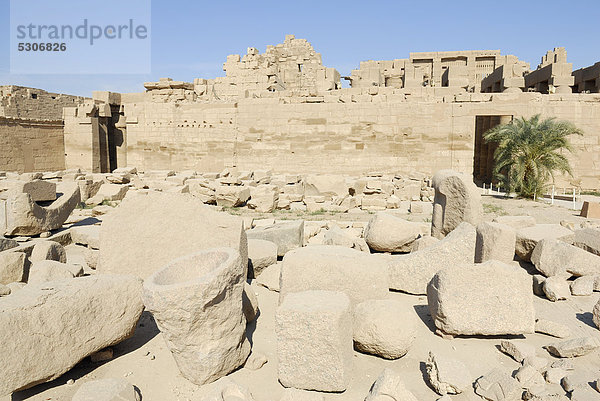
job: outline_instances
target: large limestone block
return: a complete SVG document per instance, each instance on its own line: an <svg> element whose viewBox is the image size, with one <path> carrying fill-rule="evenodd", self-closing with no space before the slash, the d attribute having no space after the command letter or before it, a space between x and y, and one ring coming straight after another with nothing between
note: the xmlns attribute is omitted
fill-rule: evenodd
<svg viewBox="0 0 600 401"><path fill-rule="evenodd" d="M68 279L69 279L83 275L83 269L80 265L68 264L52 260L40 260L33 263L30 268L28 280L28 284L35 284L45 282Z"/></svg>
<svg viewBox="0 0 600 401"><path fill-rule="evenodd" d="M97 205L105 201L116 201L124 199L128 191L129 186L125 185L114 184L108 183L103 183L99 188L95 195L87 199L85 202L88 205Z"/></svg>
<svg viewBox="0 0 600 401"><path fill-rule="evenodd" d="M262 227L257 227L247 231L247 237L254 239L261 239L273 242L278 245L278 256L283 256L289 251L303 246L304 236L304 221L301 220L278 223Z"/></svg>
<svg viewBox="0 0 600 401"><path fill-rule="evenodd" d="M439 170L433 177L433 185L435 192L431 232L433 236L441 239L457 227L464 221L476 226L481 221L483 213L480 191L474 183L471 178L451 170Z"/></svg>
<svg viewBox="0 0 600 401"><path fill-rule="evenodd" d="M497 260L508 263L514 260L515 251L516 231L510 226L498 223L488 222L482 222L477 227L477 237L475 253L475 262L480 263L489 260Z"/></svg>
<svg viewBox="0 0 600 401"><path fill-rule="evenodd" d="M368 300L357 305L354 310L354 340L355 348L362 352L379 356L388 359L397 359L405 355L413 344L416 334L416 316L413 308L407 308L403 303L396 300L390 299L386 300Z"/></svg>
<svg viewBox="0 0 600 401"><path fill-rule="evenodd" d="M110 378L90 381L81 385L73 397L71 401L140 401L141 399L137 390L126 379L116 379Z"/></svg>
<svg viewBox="0 0 600 401"><path fill-rule="evenodd" d="M531 261L531 255L538 242L545 238L552 239L565 239L573 236L573 232L559 224L539 224L532 227L528 227L517 230L516 237L515 252L522 260L527 262Z"/></svg>
<svg viewBox="0 0 600 401"><path fill-rule="evenodd" d="M8 251L0 252L0 283L5 285L14 282L20 282L24 280L26 271L26 253L9 250Z"/></svg>
<svg viewBox="0 0 600 401"><path fill-rule="evenodd" d="M257 211L261 213L272 213L276 206L279 199L279 192L276 186L272 185L260 185L256 187L250 187L250 198L247 203L248 207Z"/></svg>
<svg viewBox="0 0 600 401"><path fill-rule="evenodd" d="M71 237L72 242L78 244L85 245L93 249L99 249L100 245L100 225L87 225L85 226L74 226L69 229Z"/></svg>
<svg viewBox="0 0 600 401"><path fill-rule="evenodd" d="M378 255L372 255L353 249L341 246L316 245L293 250L287 253L283 260L280 278L280 303L290 293L312 290L341 291L349 296L353 303L358 303L370 299L387 299L389 287L387 264L383 258Z"/></svg>
<svg viewBox="0 0 600 401"><path fill-rule="evenodd" d="M238 251L243 261L247 260L247 241L241 218L220 212L216 212L189 194L148 193L143 195L129 196L113 211L104 217L100 232L100 249L97 270L101 273L115 273L132 274L144 279L173 260L196 251L213 247L230 247Z"/></svg>
<svg viewBox="0 0 600 401"><path fill-rule="evenodd" d="M139 279L129 276L99 275L27 286L11 295L0 299L0 352L2 359L0 366L0 395L6 395L17 390L55 379L69 370L88 355L118 343L132 335L143 309L141 298L142 283Z"/></svg>
<svg viewBox="0 0 600 401"><path fill-rule="evenodd" d="M63 263L67 263L67 255L65 250L63 246L56 242L47 240L49 241L41 241L34 245L30 258L29 258L31 262L34 262L46 260L50 260L57 261Z"/></svg>
<svg viewBox="0 0 600 401"><path fill-rule="evenodd" d="M531 262L535 265L536 269L547 277L571 275L579 276L600 274L600 256L595 255L580 248L559 240L552 238L546 238L539 241L536 245L531 255Z"/></svg>
<svg viewBox="0 0 600 401"><path fill-rule="evenodd" d="M18 242L12 239L6 238L2 236L0 236L0 252L17 247L19 244ZM4 206L2 205L4 204L0 203L0 207Z"/></svg>
<svg viewBox="0 0 600 401"><path fill-rule="evenodd" d="M343 197L349 194L349 190L351 185L347 180L347 177L343 175L330 175L325 174L321 175L309 175L305 177L304 182L305 194L308 196L314 196L323 195Z"/></svg>
<svg viewBox="0 0 600 401"><path fill-rule="evenodd" d="M251 278L257 278L264 269L277 262L277 245L270 241L249 238L248 241L249 276Z"/></svg>
<svg viewBox="0 0 600 401"><path fill-rule="evenodd" d="M420 236L421 232L420 224L410 222L385 212L379 212L370 220L365 229L364 234L364 238L371 249L376 251L391 252L410 252L413 242Z"/></svg>
<svg viewBox="0 0 600 401"><path fill-rule="evenodd" d="M400 401L418 401L418 399L407 389L405 384L404 384L402 376L395 371L389 368L386 368L377 379L371 388L365 400L366 401L385 401L389 400Z"/></svg>
<svg viewBox="0 0 600 401"><path fill-rule="evenodd" d="M594 254L600 256L600 229L588 228L584 228L586 229L576 230L574 236L573 245L574 245Z"/></svg>
<svg viewBox="0 0 600 401"><path fill-rule="evenodd" d="M453 335L515 335L535 332L535 313L533 305L532 278L522 269L493 260L480 264L458 265L453 268L440 271L433 278L428 287L427 295L430 312L437 328L445 333Z"/></svg>
<svg viewBox="0 0 600 401"><path fill-rule="evenodd" d="M351 379L353 352L351 308L349 299L344 293L328 291L306 291L289 294L277 309L276 318L277 351L279 360L278 369L278 379L284 387L293 387L301 389L334 392L340 392L346 389Z"/></svg>
<svg viewBox="0 0 600 401"><path fill-rule="evenodd" d="M250 188L245 186L227 185L221 185L216 188L216 202L218 206L231 207L237 207L243 205L250 197Z"/></svg>
<svg viewBox="0 0 600 401"><path fill-rule="evenodd" d="M8 198L5 202L5 206L4 221L2 221L2 211L0 211L0 229L4 227L4 232L0 234L14 236L18 235L29 236L37 235L43 232L54 230L60 228L80 201L80 191L77 185L74 184L70 185L65 185L63 194L49 206L45 207L40 206L32 200L30 194L22 194Z"/></svg>
<svg viewBox="0 0 600 401"><path fill-rule="evenodd" d="M429 281L439 271L447 268L465 263L473 263L474 259L476 240L476 229L470 223L462 223L442 240L422 250L405 255L400 255L389 257L390 289L402 291L413 294L426 294Z"/></svg>
<svg viewBox="0 0 600 401"><path fill-rule="evenodd" d="M242 297L246 276L238 251L231 248L213 248L197 252L177 259L153 274L144 283L143 298L146 309L152 313L183 376L198 386L215 381L241 366L250 353L250 345L245 335L246 321L242 308L243 304Z"/></svg>
<svg viewBox="0 0 600 401"><path fill-rule="evenodd" d="M0 193L5 199L9 197L21 194L29 194L34 202L48 201L52 201L56 200L56 195L57 186L55 182L42 180L24 181L17 180L8 182L6 193Z"/></svg>

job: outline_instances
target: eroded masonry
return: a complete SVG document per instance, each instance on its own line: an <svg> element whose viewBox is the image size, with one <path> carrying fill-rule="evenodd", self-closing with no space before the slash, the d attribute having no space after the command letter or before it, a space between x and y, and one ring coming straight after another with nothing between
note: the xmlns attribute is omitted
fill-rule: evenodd
<svg viewBox="0 0 600 401"><path fill-rule="evenodd" d="M79 168L95 172L108 172L118 167L135 166L141 170L157 169L219 171L227 167L250 169L271 166L282 172L323 172L335 169L350 174L359 174L375 170L383 172L417 171L429 174L446 167L471 175L478 181L492 181L493 151L482 139L482 134L494 125L537 114L571 121L585 132L584 136L571 138L578 152L571 158L575 177L561 178L559 184L589 188L600 188L600 69L597 65L574 71L564 48L556 48L546 53L536 69L512 55L501 55L499 50L411 53L408 59L363 62L347 77L322 64L321 57L307 41L288 34L282 44L271 46L262 54L255 48L248 48L246 56L230 55L224 64L225 77L187 82L164 79L143 84L147 91L140 93L94 92L91 99L60 96L44 101L55 106L50 115L38 115L31 89L10 87L17 95L3 91L0 124L0 143L9 143L16 134L15 127L38 135L30 141L34 159L57 159L50 163L23 162L4 145L0 151L0 168L21 171L69 168ZM351 88L342 88L342 80L349 81ZM34 120L43 127L26 127ZM58 135L54 143L42 138Z"/></svg>

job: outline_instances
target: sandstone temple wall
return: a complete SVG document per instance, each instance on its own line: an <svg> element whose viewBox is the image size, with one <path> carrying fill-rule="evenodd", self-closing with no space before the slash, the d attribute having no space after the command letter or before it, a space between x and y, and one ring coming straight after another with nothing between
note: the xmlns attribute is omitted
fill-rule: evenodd
<svg viewBox="0 0 600 401"><path fill-rule="evenodd" d="M20 172L53 171L65 169L63 125L62 120L48 120L38 121L13 118L0 117L0 165L2 170Z"/></svg>

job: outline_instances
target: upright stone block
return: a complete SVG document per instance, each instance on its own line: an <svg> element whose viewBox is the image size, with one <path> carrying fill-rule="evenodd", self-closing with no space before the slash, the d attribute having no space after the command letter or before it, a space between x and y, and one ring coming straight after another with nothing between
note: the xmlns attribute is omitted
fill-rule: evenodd
<svg viewBox="0 0 600 401"><path fill-rule="evenodd" d="M277 349L279 361L278 378L283 386L309 390L340 392L347 389L351 376L353 352L352 323L349 298L344 293L327 291L305 291L288 295L277 309L276 318Z"/></svg>
<svg viewBox="0 0 600 401"><path fill-rule="evenodd" d="M475 254L475 263L481 263L490 260L497 260L508 263L514 259L515 251L516 231L510 226L498 223L488 222L483 222L477 226L477 236Z"/></svg>

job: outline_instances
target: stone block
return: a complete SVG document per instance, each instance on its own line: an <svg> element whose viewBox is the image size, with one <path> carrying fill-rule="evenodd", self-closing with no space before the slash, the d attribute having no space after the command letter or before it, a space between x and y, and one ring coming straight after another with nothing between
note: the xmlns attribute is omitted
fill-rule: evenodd
<svg viewBox="0 0 600 401"><path fill-rule="evenodd" d="M260 239L270 241L278 245L277 256L283 256L289 251L303 246L304 238L304 220L296 220L298 221L283 222L256 228L247 231L247 237L250 239Z"/></svg>
<svg viewBox="0 0 600 401"><path fill-rule="evenodd" d="M475 263L481 263L490 260L496 260L508 263L514 260L515 251L516 231L510 226L498 223L488 222L482 222L477 227L477 236L475 254Z"/></svg>

